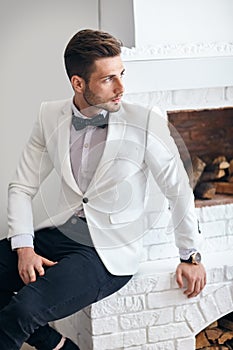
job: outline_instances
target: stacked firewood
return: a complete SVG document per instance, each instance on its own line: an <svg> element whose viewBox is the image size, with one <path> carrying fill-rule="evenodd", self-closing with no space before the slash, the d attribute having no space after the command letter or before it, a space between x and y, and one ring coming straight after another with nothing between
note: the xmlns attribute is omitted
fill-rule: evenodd
<svg viewBox="0 0 233 350"><path fill-rule="evenodd" d="M217 194L226 194L233 195L233 159L228 159L224 156L219 156L213 159L208 161L204 161L196 156L192 158L193 174L193 184L194 194L196 198L201 199L211 199Z"/></svg>
<svg viewBox="0 0 233 350"><path fill-rule="evenodd" d="M215 322L208 327L197 335L196 338L196 349L201 350L233 350L233 326L232 315L230 315L230 319L225 317Z"/></svg>

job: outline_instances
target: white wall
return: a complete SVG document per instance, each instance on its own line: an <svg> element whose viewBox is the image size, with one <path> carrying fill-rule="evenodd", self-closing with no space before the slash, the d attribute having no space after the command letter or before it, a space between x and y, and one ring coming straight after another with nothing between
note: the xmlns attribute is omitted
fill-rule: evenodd
<svg viewBox="0 0 233 350"><path fill-rule="evenodd" d="M135 47L170 44L174 44L190 42L205 42L207 43L217 41L233 41L233 0L142 0L134 0L135 24Z"/></svg>
<svg viewBox="0 0 233 350"><path fill-rule="evenodd" d="M124 46L129 47L133 47L135 42L134 33L134 21L133 4L133 0L100 0L100 6L99 10L100 18L100 28L109 32L118 38L122 40Z"/></svg>
<svg viewBox="0 0 233 350"><path fill-rule="evenodd" d="M1 163L0 188L0 236L5 235L7 230L6 218L7 196L7 185L13 173L23 147L28 137L42 101L65 98L71 96L72 92L63 67L63 52L68 41L74 33L83 28L98 28L98 0L39 0L8 0L1 3L0 22L0 41L1 45L0 86L1 105L0 124L0 159Z"/></svg>

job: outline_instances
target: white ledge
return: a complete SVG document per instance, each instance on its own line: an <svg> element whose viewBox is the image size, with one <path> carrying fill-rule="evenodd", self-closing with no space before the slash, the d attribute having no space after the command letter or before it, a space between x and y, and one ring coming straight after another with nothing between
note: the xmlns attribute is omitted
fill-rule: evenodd
<svg viewBox="0 0 233 350"><path fill-rule="evenodd" d="M141 263L139 270L135 276L140 277L138 276L149 275L169 273L174 273L179 262L179 258L170 258L168 259L162 259L154 261L149 261ZM231 250L227 251L210 253L208 255L205 253L203 258L203 262L205 267L207 271L212 269L221 267L226 266L233 266L233 255Z"/></svg>
<svg viewBox="0 0 233 350"><path fill-rule="evenodd" d="M197 43L193 43L171 44L161 45L150 47L144 47L132 48L122 47L122 57L124 61L152 60L169 59L174 59L181 58L179 59L190 58L218 57L227 56L233 56L233 43L225 42L218 42L204 43L201 42Z"/></svg>

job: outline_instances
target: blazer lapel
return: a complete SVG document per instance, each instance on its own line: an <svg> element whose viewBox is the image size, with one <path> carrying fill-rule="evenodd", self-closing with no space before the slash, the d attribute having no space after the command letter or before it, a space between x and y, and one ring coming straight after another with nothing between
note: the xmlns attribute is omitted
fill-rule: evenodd
<svg viewBox="0 0 233 350"><path fill-rule="evenodd" d="M72 171L70 157L70 131L72 118L71 100L67 102L62 111L62 113L58 121L58 150L62 176L63 176L67 184L76 192L81 195L83 194L77 184Z"/></svg>
<svg viewBox="0 0 233 350"><path fill-rule="evenodd" d="M124 136L126 124L125 120L122 118L123 114L123 106L119 111L114 113L110 113L109 119L107 139L103 154L97 168L92 180L86 192L87 193L91 187L101 180L106 172L109 168L116 157L121 145ZM76 192L81 195L83 195L74 178L71 166L70 155L70 132L72 117L71 100L67 102L62 111L62 113L58 121L58 147L59 159L61 168L61 172L67 184Z"/></svg>
<svg viewBox="0 0 233 350"><path fill-rule="evenodd" d="M126 121L122 118L123 114L123 106L119 111L114 113L110 113L109 120L107 137L105 146L103 154L98 165L95 173L88 187L87 192L94 186L99 182L101 182L102 178L114 161L118 153L122 143L124 136L126 125Z"/></svg>

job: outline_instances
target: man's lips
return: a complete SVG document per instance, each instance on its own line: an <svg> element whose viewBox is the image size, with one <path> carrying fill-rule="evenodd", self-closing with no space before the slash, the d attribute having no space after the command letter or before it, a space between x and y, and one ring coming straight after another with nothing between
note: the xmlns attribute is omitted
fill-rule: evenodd
<svg viewBox="0 0 233 350"><path fill-rule="evenodd" d="M111 100L111 101L115 103L119 103L121 101L121 97L118 97Z"/></svg>

